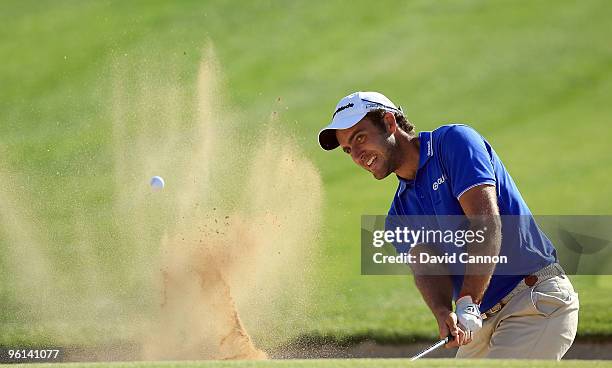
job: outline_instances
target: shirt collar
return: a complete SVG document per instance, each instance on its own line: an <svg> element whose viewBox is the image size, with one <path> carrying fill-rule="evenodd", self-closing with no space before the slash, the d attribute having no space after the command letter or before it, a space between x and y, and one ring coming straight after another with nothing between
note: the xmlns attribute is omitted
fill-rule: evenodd
<svg viewBox="0 0 612 368"><path fill-rule="evenodd" d="M420 146L419 151L419 165L417 171L421 169L433 155L433 146L432 135L430 131L419 132L419 142ZM414 180L407 180L402 178L398 176L399 182L399 193L401 194L406 188L406 187L414 184Z"/></svg>
<svg viewBox="0 0 612 368"><path fill-rule="evenodd" d="M432 132L428 131L420 132L419 135L420 150L419 155L419 165L418 169L421 169L425 165L429 158L433 156L433 147Z"/></svg>

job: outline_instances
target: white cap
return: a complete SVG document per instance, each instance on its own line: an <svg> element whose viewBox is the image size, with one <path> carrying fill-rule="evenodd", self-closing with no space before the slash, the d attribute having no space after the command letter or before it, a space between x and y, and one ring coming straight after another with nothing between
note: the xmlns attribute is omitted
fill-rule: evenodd
<svg viewBox="0 0 612 368"><path fill-rule="evenodd" d="M355 92L341 99L334 110L331 123L319 132L319 144L325 150L333 150L339 146L336 136L336 130L347 129L352 127L364 118L368 112L378 109L382 109L394 112L401 112L401 108L396 107L389 99L380 93L376 92Z"/></svg>

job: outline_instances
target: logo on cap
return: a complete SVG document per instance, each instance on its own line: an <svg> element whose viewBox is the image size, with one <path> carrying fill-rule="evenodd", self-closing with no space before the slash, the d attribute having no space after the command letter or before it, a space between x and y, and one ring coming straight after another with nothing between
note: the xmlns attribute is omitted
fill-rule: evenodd
<svg viewBox="0 0 612 368"><path fill-rule="evenodd" d="M332 117L332 118L335 117L336 114L346 109L354 106L354 104L353 103L349 103L345 105L338 108L334 113Z"/></svg>

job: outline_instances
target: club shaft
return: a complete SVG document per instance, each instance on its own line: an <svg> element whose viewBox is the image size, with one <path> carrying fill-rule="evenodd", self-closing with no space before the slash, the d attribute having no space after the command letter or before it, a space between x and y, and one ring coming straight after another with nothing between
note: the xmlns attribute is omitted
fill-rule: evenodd
<svg viewBox="0 0 612 368"><path fill-rule="evenodd" d="M416 360L429 353L448 343L449 339L448 337L446 338L441 340L424 350L416 355L409 360L413 361Z"/></svg>

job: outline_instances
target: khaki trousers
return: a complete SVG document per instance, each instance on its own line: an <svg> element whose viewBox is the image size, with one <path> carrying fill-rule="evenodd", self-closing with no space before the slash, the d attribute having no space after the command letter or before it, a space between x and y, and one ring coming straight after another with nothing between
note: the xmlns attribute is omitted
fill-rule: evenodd
<svg viewBox="0 0 612 368"><path fill-rule="evenodd" d="M578 321L579 300L568 277L564 274L544 280L512 297L508 303L498 313L483 321L483 328L475 334L472 342L459 348L456 358L525 359L553 359L560 360L573 343L576 333Z"/></svg>

